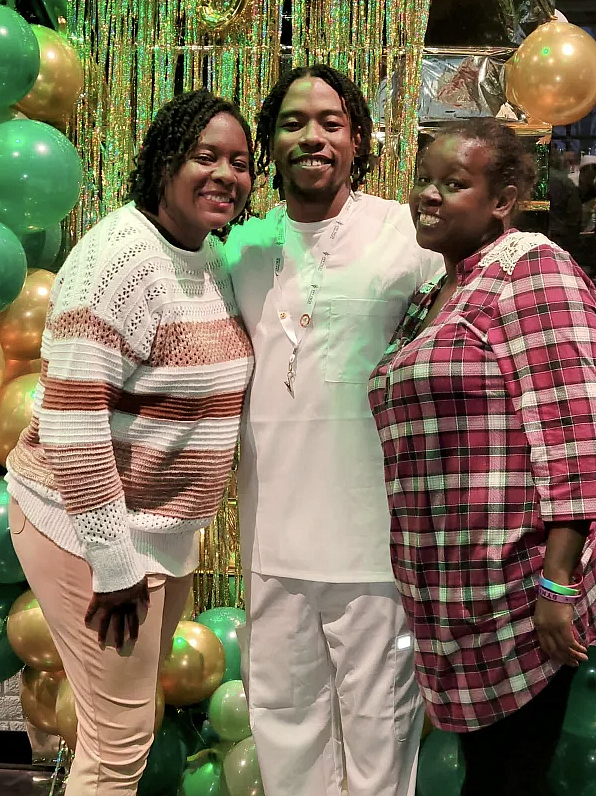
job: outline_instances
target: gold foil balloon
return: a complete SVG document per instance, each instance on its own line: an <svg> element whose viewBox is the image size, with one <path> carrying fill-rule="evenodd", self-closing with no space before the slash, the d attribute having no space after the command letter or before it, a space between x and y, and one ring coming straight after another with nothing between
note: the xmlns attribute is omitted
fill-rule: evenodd
<svg viewBox="0 0 596 796"><path fill-rule="evenodd" d="M234 23L238 22L248 6L247 0L203 0L196 6L196 12L198 24L212 32L216 32L220 33Z"/></svg>
<svg viewBox="0 0 596 796"><path fill-rule="evenodd" d="M64 740L71 751L75 750L76 744L78 720L76 714L74 694L68 680L64 679L61 683L58 690L55 709L55 717L58 733Z"/></svg>
<svg viewBox="0 0 596 796"><path fill-rule="evenodd" d="M54 672L41 671L25 666L21 678L21 692L20 696L23 713L26 719L37 728L49 734L58 735L58 728L56 722L56 702L58 690L65 677L64 671Z"/></svg>
<svg viewBox="0 0 596 796"><path fill-rule="evenodd" d="M158 681L156 691L155 715L154 732L157 733L161 726L163 721L165 709L165 699L163 689L160 683Z"/></svg>
<svg viewBox="0 0 596 796"><path fill-rule="evenodd" d="M39 377L37 373L17 377L3 386L0 390L0 464L6 466L6 458L18 441L20 435L30 422L35 392Z"/></svg>
<svg viewBox="0 0 596 796"><path fill-rule="evenodd" d="M39 45L41 59L38 77L29 93L15 106L29 118L50 123L64 124L68 119L81 92L83 84L83 68L76 51L65 37L56 31L41 25L31 25Z"/></svg>
<svg viewBox="0 0 596 796"><path fill-rule="evenodd" d="M427 713L425 713L424 717L423 726L421 731L421 735L420 740L424 740L430 733L433 729L433 725Z"/></svg>
<svg viewBox="0 0 596 796"><path fill-rule="evenodd" d="M51 289L56 275L43 269L34 269L29 271L22 289L17 297L0 315L0 343L6 359L32 360L39 358L43 331L50 298Z"/></svg>
<svg viewBox="0 0 596 796"><path fill-rule="evenodd" d="M56 731L65 741L70 749L74 751L76 746L78 723L74 694L68 680L64 679L59 685L55 705L55 715ZM155 734L159 730L163 721L165 705L163 691L158 682L156 693L154 728Z"/></svg>
<svg viewBox="0 0 596 796"><path fill-rule="evenodd" d="M225 656L223 646L215 634L208 628L191 621L182 620L178 624L170 653L164 662L160 676L166 704L181 706L195 704L210 696L221 683L225 670Z"/></svg>
<svg viewBox="0 0 596 796"><path fill-rule="evenodd" d="M0 373L0 384L5 384L21 375L35 374L39 374L41 370L41 357L33 360L23 360L9 359L5 360L4 369L4 374Z"/></svg>
<svg viewBox="0 0 596 796"><path fill-rule="evenodd" d="M566 125L582 119L596 106L596 40L580 28L565 22L553 20L539 27L528 36L505 67L506 90L509 101L523 109L529 116L552 125Z"/></svg>
<svg viewBox="0 0 596 796"><path fill-rule="evenodd" d="M181 618L183 620L192 620L195 612L195 597L193 588L192 587L187 598Z"/></svg>
<svg viewBox="0 0 596 796"><path fill-rule="evenodd" d="M7 630L8 638L12 648L16 654L26 665L36 669L48 672L57 672L62 670L63 666L46 621L38 602L30 589L17 598L10 610L7 622Z"/></svg>

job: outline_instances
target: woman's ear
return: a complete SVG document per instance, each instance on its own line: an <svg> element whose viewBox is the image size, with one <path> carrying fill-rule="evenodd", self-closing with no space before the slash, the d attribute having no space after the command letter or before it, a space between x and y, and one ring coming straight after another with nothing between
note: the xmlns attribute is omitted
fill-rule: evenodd
<svg viewBox="0 0 596 796"><path fill-rule="evenodd" d="M501 191L498 197L496 206L493 212L494 217L504 222L512 213L518 198L518 191L516 186L512 185L506 185Z"/></svg>

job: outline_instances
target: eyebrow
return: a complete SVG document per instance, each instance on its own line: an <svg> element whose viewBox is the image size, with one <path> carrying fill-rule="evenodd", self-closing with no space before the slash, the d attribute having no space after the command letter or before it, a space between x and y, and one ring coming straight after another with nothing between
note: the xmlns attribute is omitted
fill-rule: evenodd
<svg viewBox="0 0 596 796"><path fill-rule="evenodd" d="M300 117L304 117L308 115L307 111L303 111L296 109L288 109L290 110L283 111L278 114L278 120L295 116ZM339 116L347 118L347 113L342 109L335 110L325 110L318 114L318 118L326 118L332 116Z"/></svg>
<svg viewBox="0 0 596 796"><path fill-rule="evenodd" d="M203 143L199 141L190 151L191 154L196 152L200 149L208 150L214 153L218 151L221 147L217 144L213 144ZM232 153L234 155L244 155L248 156L249 152L248 148L237 150Z"/></svg>

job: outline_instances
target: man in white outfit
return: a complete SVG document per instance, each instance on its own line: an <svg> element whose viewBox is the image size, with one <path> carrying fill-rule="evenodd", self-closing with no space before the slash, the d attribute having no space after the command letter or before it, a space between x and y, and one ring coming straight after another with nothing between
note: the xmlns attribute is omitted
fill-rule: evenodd
<svg viewBox="0 0 596 796"><path fill-rule="evenodd" d="M296 69L282 77L263 105L257 133L261 170L274 163L286 203L234 230L227 244L235 291L255 352L256 368L246 409L239 468L240 523L249 619L243 663L253 729L266 796L339 796L346 782L349 796L412 796L423 711L413 675L413 644L393 578L389 552L389 516L384 482L382 453L367 397L367 378L382 355L416 288L442 266L442 260L417 246L408 206L357 192L371 162L371 117L361 92L347 77L324 65Z"/></svg>

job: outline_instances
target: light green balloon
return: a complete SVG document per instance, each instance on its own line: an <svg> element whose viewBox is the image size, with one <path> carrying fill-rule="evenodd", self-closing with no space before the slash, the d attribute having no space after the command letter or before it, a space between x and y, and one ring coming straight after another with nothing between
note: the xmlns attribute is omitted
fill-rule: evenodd
<svg viewBox="0 0 596 796"><path fill-rule="evenodd" d="M256 751L254 740L251 736L238 743L226 756L223 766L223 779L231 796L265 796Z"/></svg>
<svg viewBox="0 0 596 796"><path fill-rule="evenodd" d="M40 64L40 52L37 40L29 24L15 11L4 5L0 5L0 107L6 108L23 98L31 89L38 75Z"/></svg>
<svg viewBox="0 0 596 796"><path fill-rule="evenodd" d="M62 133L45 123L31 120L12 120L0 124L0 221L18 234L46 229L60 222L72 209L78 200L82 181L82 166L80 158L74 146Z"/></svg>
<svg viewBox="0 0 596 796"><path fill-rule="evenodd" d="M251 735L248 707L243 685L241 680L231 680L219 686L209 700L208 717L213 728L224 741L240 741Z"/></svg>
<svg viewBox="0 0 596 796"><path fill-rule="evenodd" d="M19 239L8 227L0 223L0 311L9 305L19 294L23 286L27 272L27 260L25 252Z"/></svg>

